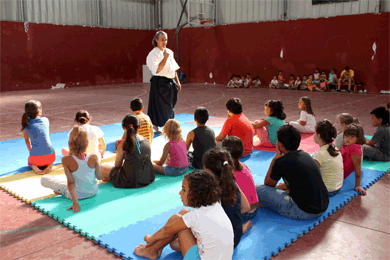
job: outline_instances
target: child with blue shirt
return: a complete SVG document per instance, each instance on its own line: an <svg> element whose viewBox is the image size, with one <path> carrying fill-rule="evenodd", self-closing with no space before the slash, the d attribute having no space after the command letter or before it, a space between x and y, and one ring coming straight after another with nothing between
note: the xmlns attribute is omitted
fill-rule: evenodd
<svg viewBox="0 0 390 260"><path fill-rule="evenodd" d="M261 121L257 120L253 123L253 127L255 130L257 135L260 140L260 145L267 147L275 147L277 139L277 131L281 126L285 125L285 121L286 115L284 112L284 107L282 101L278 100L270 100L265 103L264 108L264 112L267 117L266 119Z"/></svg>

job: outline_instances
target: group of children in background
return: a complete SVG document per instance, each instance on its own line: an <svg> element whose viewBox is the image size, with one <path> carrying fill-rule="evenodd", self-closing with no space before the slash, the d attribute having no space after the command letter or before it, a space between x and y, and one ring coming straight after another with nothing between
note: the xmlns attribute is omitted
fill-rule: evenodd
<svg viewBox="0 0 390 260"><path fill-rule="evenodd" d="M319 68L315 68L314 74L304 75L303 76L297 75L296 77L291 73L287 82L285 78L284 79L283 71L279 69L278 75L274 75L269 85L269 88L282 89L307 90L312 91L340 91L341 84L348 84L348 91L352 92L350 84L354 84L353 76L354 78L354 72L347 67L346 67L341 74L340 78L338 78L333 67L328 76L325 68L320 72ZM261 88L261 82L259 76L257 76L252 79L249 72L246 76L242 76L233 74L230 79L227 85L228 88ZM331 86L335 86L335 89L332 89Z"/></svg>
<svg viewBox="0 0 390 260"><path fill-rule="evenodd" d="M289 218L308 219L321 215L328 207L329 197L337 194L343 185L343 181L355 170L355 190L364 196L367 192L360 186L362 159L384 161L390 161L390 143L389 106L376 108L371 113L371 123L378 128L371 140L365 140L362 126L349 114L344 113L337 116L334 123L326 119L316 122L310 99L303 96L298 103L300 114L299 120L286 123L283 103L279 100L269 100L264 105L265 119L252 122L243 114L241 99L231 98L225 103L229 114L220 134L216 137L214 131L205 125L210 115L206 108L200 107L195 110L194 119L197 125L184 140L179 122L174 119L168 120L163 128L163 135L169 140L163 148L161 159L151 162L151 145L153 138L153 127L148 116L142 113L143 108L142 99L134 99L131 103L132 114L126 115L121 124L125 134L117 143L117 152L114 166L100 164L106 148L102 130L90 125L91 117L85 109L77 112L75 119L76 123L69 135L69 148L64 148L62 161L67 181L60 181L50 176L42 177L41 182L43 186L53 189L56 194L61 194L73 201L73 212L81 211L78 200L96 195L98 190L97 180L110 181L118 188L142 188L153 182L156 174L175 176L186 174L191 168L200 169L185 175L180 193L184 206L194 207L192 211L185 209L171 217L163 228L154 234L145 236L146 245L141 245L134 250L137 255L156 259L167 244L185 256L194 255L192 259L220 256L226 256L220 259L230 259L243 234L252 226L251 220L256 214L259 206L266 206ZM50 172L55 158L55 153L49 137L49 120L42 116L42 107L39 101L29 101L25 106L25 112L22 119L22 128L30 155L29 164L36 174L46 174ZM263 185L256 185L249 167L240 161L241 157L249 156L253 149L253 138L256 134L262 146L276 147L277 153L272 161ZM299 148L302 133L314 133L314 141L321 147L312 157ZM277 185L280 178L286 182Z"/></svg>

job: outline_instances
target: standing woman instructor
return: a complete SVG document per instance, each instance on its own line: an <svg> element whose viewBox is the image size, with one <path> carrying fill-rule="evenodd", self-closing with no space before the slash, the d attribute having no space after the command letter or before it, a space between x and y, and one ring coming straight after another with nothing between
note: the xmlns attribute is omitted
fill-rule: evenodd
<svg viewBox="0 0 390 260"><path fill-rule="evenodd" d="M166 33L162 31L158 31L155 35L152 42L154 49L147 55L147 65L152 74L148 107L148 115L153 123L153 127L157 133L160 133L158 126L162 127L170 119L174 118L174 108L176 104L178 94L181 90L181 85L176 70L180 69L174 58L174 52L166 47L168 37Z"/></svg>

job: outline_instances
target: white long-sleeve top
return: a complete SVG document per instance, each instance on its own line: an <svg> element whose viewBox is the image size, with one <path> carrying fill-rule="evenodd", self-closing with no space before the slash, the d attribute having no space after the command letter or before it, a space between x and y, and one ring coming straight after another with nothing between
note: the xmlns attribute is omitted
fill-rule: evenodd
<svg viewBox="0 0 390 260"><path fill-rule="evenodd" d="M156 73L157 70L160 63L164 58L164 52L162 51L157 47L155 47L148 55L146 60L148 68L149 68L153 76L161 76L169 78L175 78L175 72L180 68L174 58L174 54L172 50L166 48L167 53L169 53L169 58L168 58L166 63L162 70L158 73Z"/></svg>

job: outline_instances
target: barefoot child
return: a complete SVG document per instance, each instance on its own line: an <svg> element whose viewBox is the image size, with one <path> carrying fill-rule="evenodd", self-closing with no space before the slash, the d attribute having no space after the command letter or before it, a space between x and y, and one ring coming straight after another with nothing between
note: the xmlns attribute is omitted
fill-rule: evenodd
<svg viewBox="0 0 390 260"><path fill-rule="evenodd" d="M235 174L236 182L239 187L242 191L247 199L250 205L250 211L247 213L241 215L243 226L243 234L247 232L252 226L251 219L256 216L258 207L257 208L258 197L256 192L256 188L252 173L251 172L247 165L239 161L243 154L244 146L242 140L237 137L233 136L229 137L222 142L222 148L227 150L230 154L233 160L235 170Z"/></svg>
<svg viewBox="0 0 390 260"><path fill-rule="evenodd" d="M49 120L45 117L41 117L42 111L42 106L40 102L35 100L31 100L25 104L25 112L22 117L22 130L27 147L31 155L28 158L28 164L32 169L35 173L41 175L49 173L52 169L53 163L56 157L54 148L52 146L49 134Z"/></svg>
<svg viewBox="0 0 390 260"><path fill-rule="evenodd" d="M72 209L75 214L80 211L79 199L83 199L91 197L97 194L98 190L98 185L96 179L102 180L99 161L99 156L96 154L88 154L86 150L88 146L88 133L81 127L75 125L69 136L69 155L62 158L62 163L67 179L67 183L63 181L57 180L51 176L45 176L41 178L41 185L47 188L53 189L55 194L59 195L60 194L73 201L73 205L67 209Z"/></svg>
<svg viewBox="0 0 390 260"><path fill-rule="evenodd" d="M220 185L222 191L221 204L232 224L234 233L234 248L236 248L240 241L243 231L242 215L250 211L250 206L248 200L235 181L233 162L230 155L226 150L218 148L214 148L205 153L203 158L204 170L214 175Z"/></svg>
<svg viewBox="0 0 390 260"><path fill-rule="evenodd" d="M359 124L352 123L345 128L344 133L344 144L341 149L341 153L343 158L344 174L344 180L355 170L355 190L359 192L362 195L366 195L366 190L361 187L361 178L362 172L361 168L362 160L362 150L361 146L365 143L363 128Z"/></svg>
<svg viewBox="0 0 390 260"><path fill-rule="evenodd" d="M284 107L282 101L278 100L270 100L264 104L264 112L267 117L265 120L260 121L258 120L254 122L253 127L255 130L257 135L260 140L260 145L267 147L275 147L277 139L276 133L279 128L285 124L286 115L284 112Z"/></svg>
<svg viewBox="0 0 390 260"><path fill-rule="evenodd" d="M86 152L92 154L96 154L100 157L99 158L100 161L103 157L106 149L106 145L105 141L103 137L104 134L102 130L97 126L93 126L88 123L90 123L92 118L88 112L89 111L83 110L81 110L76 113L75 120L77 124L87 132L89 143L88 141L88 146ZM67 156L69 152L69 148L63 148L61 153L65 156Z"/></svg>
<svg viewBox="0 0 390 260"><path fill-rule="evenodd" d="M192 207L192 210L186 209L181 210L178 214L173 215L163 227L153 235L145 235L144 239L146 243L135 248L134 253L139 256L154 260L160 257L163 249L166 245L170 244L171 248L181 253L185 259L216 259L227 260L232 259L233 253L233 231L231 223L220 203L221 193L218 182L212 174L201 170L197 170L184 176L180 193L179 193L184 206Z"/></svg>
<svg viewBox="0 0 390 260"><path fill-rule="evenodd" d="M182 131L180 127L180 123L174 119L169 119L164 126L163 129L162 135L169 139L169 142L164 146L163 153L160 159L153 161L153 168L156 173L165 175L170 176L177 176L185 174L189 169L189 165L187 155L186 143L184 141L182 137ZM169 159L167 159L169 154ZM168 165L163 165L166 163Z"/></svg>
<svg viewBox="0 0 390 260"><path fill-rule="evenodd" d="M330 197L336 195L340 190L343 184L343 159L341 154L335 147L332 143L336 137L337 133L335 127L331 121L325 119L321 121L316 124L314 140L321 148L313 154L313 158L316 162L320 168L322 178L328 191Z"/></svg>

